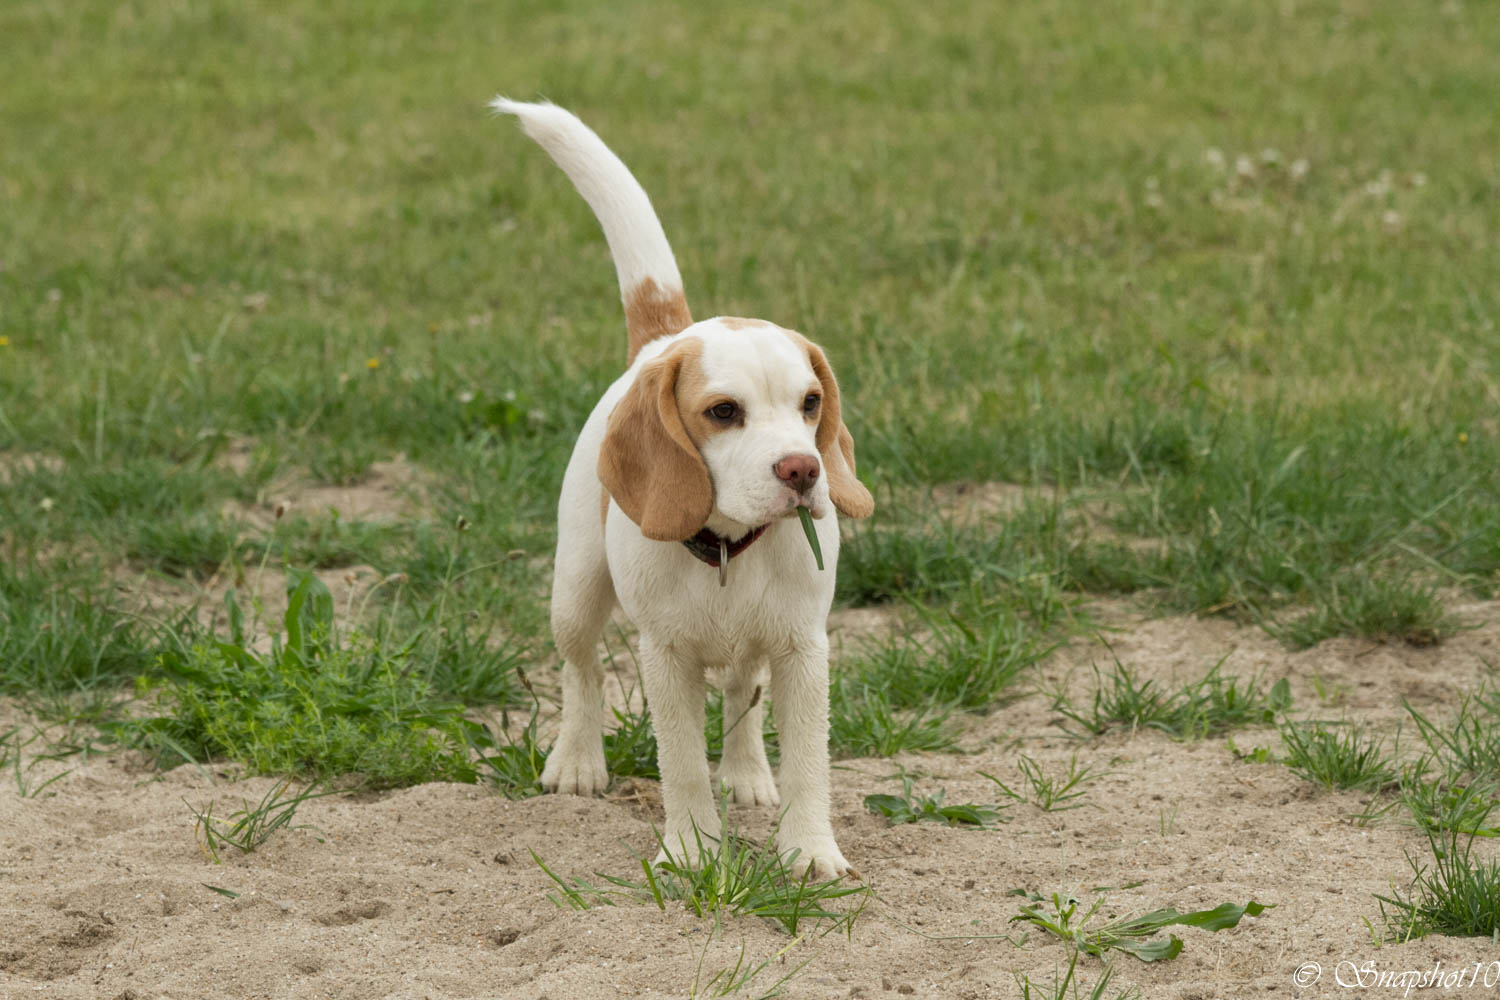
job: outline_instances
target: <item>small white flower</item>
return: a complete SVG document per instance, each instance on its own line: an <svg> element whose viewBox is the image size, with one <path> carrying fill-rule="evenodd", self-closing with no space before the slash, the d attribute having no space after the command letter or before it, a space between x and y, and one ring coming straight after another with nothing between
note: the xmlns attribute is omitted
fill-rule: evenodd
<svg viewBox="0 0 1500 1000"><path fill-rule="evenodd" d="M55 500L51 497L44 497L39 503L40 509L45 512L53 509L55 505Z"/></svg>
<svg viewBox="0 0 1500 1000"><path fill-rule="evenodd" d="M1282 157L1280 151L1273 148L1266 148L1261 151L1260 156L1263 163L1270 166L1276 166L1281 163Z"/></svg>
<svg viewBox="0 0 1500 1000"><path fill-rule="evenodd" d="M1392 173L1388 170L1383 170L1377 179L1367 182L1364 188L1365 193L1373 197L1383 197L1392 190Z"/></svg>
<svg viewBox="0 0 1500 1000"><path fill-rule="evenodd" d="M1426 186L1428 179L1425 173L1419 171L1412 175L1410 181L1412 187L1419 188Z"/></svg>
<svg viewBox="0 0 1500 1000"><path fill-rule="evenodd" d="M1222 170L1226 164L1225 154L1219 149L1215 147L1211 147L1204 152L1204 159L1207 164L1213 168Z"/></svg>
<svg viewBox="0 0 1500 1000"><path fill-rule="evenodd" d="M474 392L465 389L458 394L457 398L460 403L466 404L472 402L475 397Z"/></svg>
<svg viewBox="0 0 1500 1000"><path fill-rule="evenodd" d="M1382 222L1388 229L1393 230L1398 229L1402 222L1402 217L1400 213L1394 210L1388 210L1382 214Z"/></svg>
<svg viewBox="0 0 1500 1000"><path fill-rule="evenodd" d="M1249 156L1241 155L1236 158L1235 170L1236 174L1242 179L1249 180L1255 177L1256 169L1253 161Z"/></svg>
<svg viewBox="0 0 1500 1000"><path fill-rule="evenodd" d="M1294 180L1299 181L1305 177L1309 171L1310 167L1309 162L1304 158L1298 158L1291 163L1290 168L1290 174Z"/></svg>

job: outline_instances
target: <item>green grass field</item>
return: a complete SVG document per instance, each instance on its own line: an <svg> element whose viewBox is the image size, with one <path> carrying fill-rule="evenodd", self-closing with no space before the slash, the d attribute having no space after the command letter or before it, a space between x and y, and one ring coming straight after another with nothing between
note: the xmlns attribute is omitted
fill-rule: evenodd
<svg viewBox="0 0 1500 1000"><path fill-rule="evenodd" d="M842 605L896 604L909 628L845 653L834 693L836 751L852 756L952 746L963 714L996 702L1059 641L1087 625L1092 597L1131 595L1148 611L1228 616L1301 648L1333 636L1437 644L1465 625L1454 604L1500 592L1500 20L1486 4L1309 0L907 5L396 2L376 5L11 0L0 16L0 689L46 716L87 720L169 762L230 758L270 774L363 775L376 785L488 778L512 792L530 791L540 762L532 731L496 736L464 719L466 707L533 704L514 667L552 686L545 606L557 489L574 434L624 360L624 329L608 251L588 209L545 155L484 107L493 94L557 100L590 123L638 174L674 243L695 315L758 315L803 331L829 351L878 515L853 530L839 570ZM259 518L286 480L346 486L404 454L426 483L419 511L380 522L314 508ZM356 566L388 578L355 613L309 585L293 614L256 621L245 588L259 575ZM120 587L193 595L210 581L239 581L239 608L207 626L185 606L144 611ZM976 523L949 517L931 489L954 483L1022 486L1014 511ZM618 738L617 770L652 759ZM285 633L275 651L251 648L266 629ZM154 708L128 716L120 700L138 693Z"/></svg>

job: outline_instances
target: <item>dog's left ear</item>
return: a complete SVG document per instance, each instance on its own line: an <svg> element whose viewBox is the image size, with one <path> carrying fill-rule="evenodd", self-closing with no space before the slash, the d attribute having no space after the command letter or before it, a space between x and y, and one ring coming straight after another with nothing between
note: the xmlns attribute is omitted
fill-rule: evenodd
<svg viewBox="0 0 1500 1000"><path fill-rule="evenodd" d="M839 389L831 368L819 347L803 338L812 368L821 385L823 396L819 422L816 432L816 441L822 462L827 474L830 497L838 511L848 517L858 519L869 517L874 512L874 501L869 491L855 476L854 440L842 420Z"/></svg>

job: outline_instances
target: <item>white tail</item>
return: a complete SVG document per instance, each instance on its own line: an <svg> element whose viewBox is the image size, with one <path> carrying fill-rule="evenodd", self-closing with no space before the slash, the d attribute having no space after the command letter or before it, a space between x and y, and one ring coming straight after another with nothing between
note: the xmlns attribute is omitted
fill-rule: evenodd
<svg viewBox="0 0 1500 1000"><path fill-rule="evenodd" d="M648 196L623 163L594 132L571 113L551 103L521 103L498 97L490 105L495 111L517 116L527 134L543 148L572 181L601 224L616 267L629 335L628 362L632 362L644 343L678 332L692 323L675 258Z"/></svg>

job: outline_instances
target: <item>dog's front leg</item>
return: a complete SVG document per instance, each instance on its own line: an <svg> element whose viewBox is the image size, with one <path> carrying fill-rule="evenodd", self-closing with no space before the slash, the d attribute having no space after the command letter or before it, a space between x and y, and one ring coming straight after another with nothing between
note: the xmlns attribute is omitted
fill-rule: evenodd
<svg viewBox="0 0 1500 1000"><path fill-rule="evenodd" d="M666 817L662 835L663 849L656 859L656 864L669 859L695 868L700 862L700 850L713 851L721 835L721 820L711 792L705 740L705 706L706 680L703 665L669 644L656 643L649 635L642 635L640 645L643 678L658 742L658 759Z"/></svg>
<svg viewBox="0 0 1500 1000"><path fill-rule="evenodd" d="M785 806L777 838L782 855L798 852L793 864L799 872L812 865L815 876L832 877L848 874L851 868L836 844L830 821L829 750L828 642L825 634L795 639L791 649L771 660L771 691L774 715L781 742L780 788Z"/></svg>

